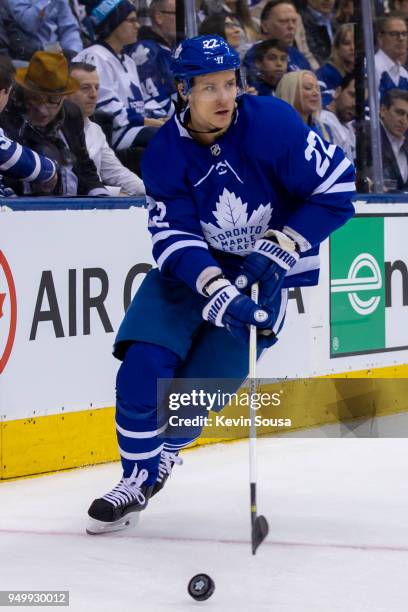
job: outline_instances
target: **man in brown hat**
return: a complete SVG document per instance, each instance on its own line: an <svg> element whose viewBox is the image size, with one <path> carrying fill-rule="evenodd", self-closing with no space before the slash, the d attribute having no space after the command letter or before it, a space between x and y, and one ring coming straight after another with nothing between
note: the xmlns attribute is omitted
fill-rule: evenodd
<svg viewBox="0 0 408 612"><path fill-rule="evenodd" d="M17 87L5 112L1 118L0 123L10 137L57 162L59 169L60 180L54 190L54 194L70 196L81 195L99 196L108 194L99 178L94 164L90 158L86 147L82 115L77 107L65 98L79 89L79 84L70 76L67 60L62 54L39 51L33 55L28 67L18 69L15 78Z"/></svg>
<svg viewBox="0 0 408 612"><path fill-rule="evenodd" d="M26 147L24 147L8 138L0 127L0 198L5 197L14 197L15 193L8 185L7 181L10 179L25 181L40 184L43 191L51 191L55 187L57 180L57 173L55 164L49 159L38 154ZM0 115L8 102L15 74L15 69L9 57L0 53Z"/></svg>

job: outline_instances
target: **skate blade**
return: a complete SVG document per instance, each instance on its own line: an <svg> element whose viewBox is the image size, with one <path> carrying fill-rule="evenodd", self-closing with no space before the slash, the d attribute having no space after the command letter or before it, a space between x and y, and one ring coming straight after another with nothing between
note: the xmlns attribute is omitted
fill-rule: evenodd
<svg viewBox="0 0 408 612"><path fill-rule="evenodd" d="M134 527L138 524L139 520L139 512L134 512L130 513L117 521L111 523L107 522L99 521L95 519L89 518L88 524L86 529L86 533L90 535L99 535L105 533L109 533L125 529Z"/></svg>

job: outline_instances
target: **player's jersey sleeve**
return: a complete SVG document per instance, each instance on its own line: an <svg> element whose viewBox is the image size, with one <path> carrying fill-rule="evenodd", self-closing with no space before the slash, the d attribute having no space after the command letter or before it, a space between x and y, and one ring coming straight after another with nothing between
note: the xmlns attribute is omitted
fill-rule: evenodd
<svg viewBox="0 0 408 612"><path fill-rule="evenodd" d="M5 176L12 178L25 180L30 182L34 181L45 182L49 181L55 175L56 167L53 161L48 158L38 154L31 149L9 139L0 128L0 173Z"/></svg>
<svg viewBox="0 0 408 612"><path fill-rule="evenodd" d="M196 207L190 193L187 175L181 152L178 148L179 138L172 129L174 126L167 125L163 127L150 144L142 159L142 175L145 186L149 215L148 227L152 236L153 256L161 272L164 276L181 280L197 291L196 280L203 270L209 266L220 267L209 251L208 244L203 235Z"/></svg>
<svg viewBox="0 0 408 612"><path fill-rule="evenodd" d="M284 107L278 108L278 126L274 134L275 146L279 147L273 163L275 173L290 198L295 198L298 204L287 219L285 228L298 242L302 251L306 251L320 243L334 231L345 223L354 213L354 207L351 198L355 192L355 173L353 164L345 156L342 150L335 145L326 142L306 126L295 111L285 103ZM266 146L265 135L258 142L258 146Z"/></svg>

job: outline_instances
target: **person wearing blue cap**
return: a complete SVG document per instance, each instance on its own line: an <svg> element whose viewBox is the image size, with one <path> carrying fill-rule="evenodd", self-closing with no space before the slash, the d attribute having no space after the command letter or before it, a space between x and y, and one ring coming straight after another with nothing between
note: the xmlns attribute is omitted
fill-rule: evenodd
<svg viewBox="0 0 408 612"><path fill-rule="evenodd" d="M204 396L194 386L194 380L230 381L228 392L235 391L248 372L249 325L257 327L258 354L275 344L285 316L288 288L317 284L319 271L318 244L354 214L351 196L355 190L353 165L338 147L328 144L306 126L291 106L273 97L258 97L241 93L239 55L221 36L196 37L183 41L175 51L171 65L178 93L178 110L150 142L142 161L142 174L146 188L153 253L157 266L147 274L125 315L114 344L114 355L122 361L117 377L116 396L116 429L123 471L122 479L110 492L95 500L89 509L88 533L96 534L125 528L163 487L175 463L180 463L179 450L200 435L203 414L207 414L208 406L197 399ZM199 417L197 426L179 429L171 415L173 390L177 378L192 386L188 401L178 405L178 416ZM258 282L260 288L258 304L249 297L251 284ZM222 398L212 409L222 410Z"/></svg>

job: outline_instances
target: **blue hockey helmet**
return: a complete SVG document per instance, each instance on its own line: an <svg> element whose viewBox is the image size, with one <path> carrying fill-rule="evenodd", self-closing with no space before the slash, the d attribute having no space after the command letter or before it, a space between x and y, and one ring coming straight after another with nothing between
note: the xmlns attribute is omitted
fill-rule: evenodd
<svg viewBox="0 0 408 612"><path fill-rule="evenodd" d="M203 35L187 39L180 43L174 53L170 67L173 74L176 79L182 81L186 81L189 88L191 83L191 79L195 76L228 70L237 70L240 65L240 59L238 54L221 36L215 35Z"/></svg>

